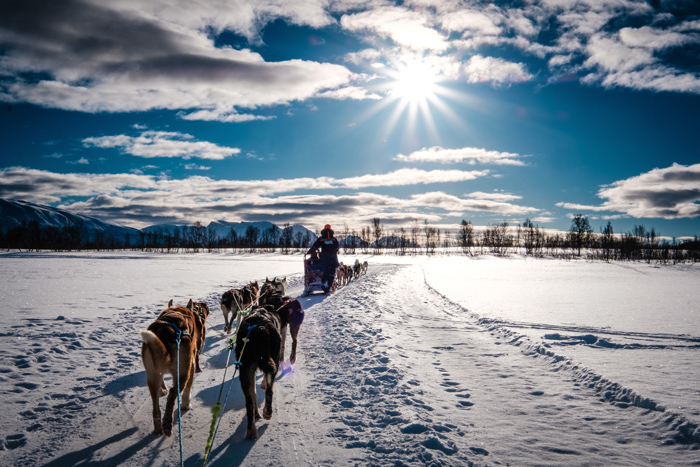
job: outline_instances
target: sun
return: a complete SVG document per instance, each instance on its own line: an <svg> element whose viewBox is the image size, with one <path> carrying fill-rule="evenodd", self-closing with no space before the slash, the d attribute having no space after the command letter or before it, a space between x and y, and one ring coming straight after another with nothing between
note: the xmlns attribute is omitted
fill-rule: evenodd
<svg viewBox="0 0 700 467"><path fill-rule="evenodd" d="M396 97L408 103L416 103L433 99L437 90L437 83L440 81L438 72L425 62L415 60L402 64L393 72L389 76L394 80L390 85L390 93Z"/></svg>
<svg viewBox="0 0 700 467"><path fill-rule="evenodd" d="M387 109L392 109L379 127L384 141L400 125L403 129L403 134L413 138L417 131L424 131L436 145L441 143L440 128L447 122L460 131L466 129L461 117L450 107L452 103L463 103L467 97L462 92L454 90L451 84L455 80L450 62L438 56L416 54L393 55L384 55L385 61L378 60L372 64L374 84L368 87L382 97L364 111L359 117L360 121L367 120Z"/></svg>

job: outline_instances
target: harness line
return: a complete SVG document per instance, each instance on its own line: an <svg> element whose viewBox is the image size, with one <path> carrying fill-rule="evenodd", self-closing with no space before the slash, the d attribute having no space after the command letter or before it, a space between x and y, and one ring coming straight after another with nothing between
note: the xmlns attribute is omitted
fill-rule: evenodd
<svg viewBox="0 0 700 467"><path fill-rule="evenodd" d="M227 402L233 382L239 367L243 364L239 361L234 362L235 368L223 405L220 402L222 392L231 351L235 345L235 341L229 341L233 343L229 345L229 356L228 354L224 375L224 380L220 388L219 399L216 404L212 407L212 420L210 428L210 435L204 452L202 467L206 466L207 460L216 435L218 431L219 425L223 415L223 411ZM247 337L243 339L244 344L240 353L239 358L242 358L251 332L257 325L249 326ZM237 328L236 334L237 336L238 329Z"/></svg>
<svg viewBox="0 0 700 467"><path fill-rule="evenodd" d="M176 332L176 341L177 345L176 360L176 385L178 408L178 416L177 420L178 424L179 441L180 463L181 467L184 465L183 460L182 440L181 417L180 395L179 382L179 354L180 344L182 332L173 322L169 323L172 325Z"/></svg>

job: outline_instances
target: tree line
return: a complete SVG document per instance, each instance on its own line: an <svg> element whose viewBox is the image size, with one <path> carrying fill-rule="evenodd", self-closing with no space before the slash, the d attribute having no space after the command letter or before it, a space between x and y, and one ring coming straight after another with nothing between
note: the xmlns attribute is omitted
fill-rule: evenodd
<svg viewBox="0 0 700 467"><path fill-rule="evenodd" d="M478 230L470 221L462 220L457 232L448 232L424 222L413 221L410 225L389 231L379 218L373 218L369 224L358 229L352 229L346 224L336 235L345 254L389 254L404 255L463 254L471 256L487 254L501 255L520 254L532 257L556 257L568 259L575 257L604 260L632 260L668 262L700 261L700 241L697 236L690 240L679 241L662 238L654 228L648 229L642 225L635 225L631 232L616 234L610 221L596 233L592 228L588 218L576 213L567 232L549 233L528 219L521 224L497 223ZM139 231L134 236L127 234L122 239L98 229L89 229L79 222L66 224L62 227L42 226L35 219L16 226L0 234L0 248L26 250L52 250L56 251L133 249L165 253L233 250L253 253L260 252L280 252L284 254L308 249L317 237L309 233L295 232L289 224L262 229L250 224L242 235L232 229L222 238L213 227L206 227L199 221L172 230L160 228Z"/></svg>
<svg viewBox="0 0 700 467"><path fill-rule="evenodd" d="M213 227L206 227L199 221L170 230L165 228L143 229L132 235L128 233L119 237L97 228L90 228L81 222L68 222L61 227L49 225L43 226L36 220L22 222L5 232L0 231L0 248L7 249L68 251L134 249L167 253L185 251L197 252L227 249L244 250L252 252L269 252L280 250L284 253L288 253L293 249L308 248L317 238L309 232L305 235L300 231L295 232L288 223L281 229L274 225L267 229L261 229L250 224L242 235L231 228L225 237L221 237Z"/></svg>

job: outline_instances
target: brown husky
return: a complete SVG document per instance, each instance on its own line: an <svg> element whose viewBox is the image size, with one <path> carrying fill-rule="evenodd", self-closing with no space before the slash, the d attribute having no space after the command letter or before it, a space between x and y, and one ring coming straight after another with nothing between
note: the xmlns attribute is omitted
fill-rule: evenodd
<svg viewBox="0 0 700 467"><path fill-rule="evenodd" d="M233 326L233 322L237 319L237 327L242 319L241 311L250 309L257 301L259 290L259 286L257 282L251 282L244 287L239 289L231 289L223 293L220 303L225 320L224 332L227 334L231 332ZM229 321L229 314L232 315Z"/></svg>
<svg viewBox="0 0 700 467"><path fill-rule="evenodd" d="M199 346L203 346L205 323L201 322L201 329L198 325L198 319L193 312L194 305L191 299L186 307L169 305L148 328L140 333L143 340L142 349L142 360L147 376L147 381L152 401L153 412L154 433L159 434L164 433L169 437L172 433L172 426L174 406L177 395L176 386L178 382L176 376L179 370L179 389L183 394L181 408L182 412L189 409L192 388ZM158 397L168 394L165 411L162 421ZM173 380L173 388L168 392L163 377L166 372L171 373ZM177 339L179 333L179 356L177 352ZM177 364L179 359L179 369Z"/></svg>

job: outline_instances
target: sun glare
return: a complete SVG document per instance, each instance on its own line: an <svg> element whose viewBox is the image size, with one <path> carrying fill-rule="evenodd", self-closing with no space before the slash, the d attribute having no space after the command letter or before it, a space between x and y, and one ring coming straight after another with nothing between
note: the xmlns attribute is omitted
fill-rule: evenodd
<svg viewBox="0 0 700 467"><path fill-rule="evenodd" d="M392 92L398 98L411 102L415 102L424 100L434 95L438 76L432 68L425 64L420 62L412 62L396 72Z"/></svg>
<svg viewBox="0 0 700 467"><path fill-rule="evenodd" d="M417 129L427 132L434 144L439 144L441 140L437 116L441 122L448 121L462 129L464 125L460 117L451 109L450 102L464 101L465 96L442 83L447 80L437 57L413 56L402 55L389 59L380 67L376 67L380 78L372 90L385 96L369 108L360 120L367 119L387 108L393 108L382 126L385 139L399 125L403 126L405 134L414 137Z"/></svg>

